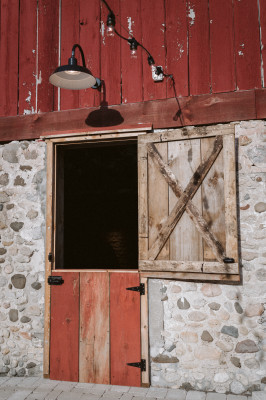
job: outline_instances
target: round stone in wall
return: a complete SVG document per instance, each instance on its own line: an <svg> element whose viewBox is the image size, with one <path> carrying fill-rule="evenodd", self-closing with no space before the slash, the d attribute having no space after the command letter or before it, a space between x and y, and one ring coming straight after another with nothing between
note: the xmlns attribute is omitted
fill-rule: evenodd
<svg viewBox="0 0 266 400"><path fill-rule="evenodd" d="M31 284L31 287L36 290L39 290L42 286L40 282L35 282Z"/></svg>
<svg viewBox="0 0 266 400"><path fill-rule="evenodd" d="M18 289L23 289L25 287L26 283L26 277L22 274L16 274L11 277L11 281L14 287Z"/></svg>
<svg viewBox="0 0 266 400"><path fill-rule="evenodd" d="M254 207L255 211L259 213L265 212L266 210L266 203L262 202L257 203Z"/></svg>
<svg viewBox="0 0 266 400"><path fill-rule="evenodd" d="M221 306L219 303L213 302L209 304L208 303L209 308L215 311L219 310Z"/></svg>
<svg viewBox="0 0 266 400"><path fill-rule="evenodd" d="M236 327L232 326L223 326L221 330L221 333L223 333L230 336L237 338L239 336L238 329Z"/></svg>
<svg viewBox="0 0 266 400"><path fill-rule="evenodd" d="M11 322L16 322L18 319L18 310L14 309L10 309L9 314L9 318Z"/></svg>
<svg viewBox="0 0 266 400"><path fill-rule="evenodd" d="M239 358L237 357L231 357L231 358L230 360L232 364L238 368L241 368L241 363Z"/></svg>
<svg viewBox="0 0 266 400"><path fill-rule="evenodd" d="M25 186L26 184L25 185L25 180L20 176L16 176L16 177L14 181L14 186Z"/></svg>
<svg viewBox="0 0 266 400"><path fill-rule="evenodd" d="M220 286L214 284L210 284L208 283L203 285L201 289L201 290L204 295L204 296L211 297L219 296L222 292Z"/></svg>
<svg viewBox="0 0 266 400"><path fill-rule="evenodd" d="M236 351L238 353L254 353L259 351L259 349L254 341L253 341L249 339L242 341L238 343L237 342Z"/></svg>
<svg viewBox="0 0 266 400"><path fill-rule="evenodd" d="M0 248L0 255L4 255L7 251L5 248Z"/></svg>
<svg viewBox="0 0 266 400"><path fill-rule="evenodd" d="M177 302L177 307L178 305L179 309L185 310L190 308L190 304L185 297L181 297Z"/></svg>
<svg viewBox="0 0 266 400"><path fill-rule="evenodd" d="M242 314L243 312L243 310L241 306L238 302L235 302L234 305L235 309L237 313Z"/></svg>
<svg viewBox="0 0 266 400"><path fill-rule="evenodd" d="M23 222L19 222L15 221L17 222L12 222L10 225L11 228L16 232L20 231L22 228L24 224Z"/></svg>
<svg viewBox="0 0 266 400"><path fill-rule="evenodd" d="M24 368L20 368L17 372L17 376L19 377L23 377L26 373L26 369Z"/></svg>
<svg viewBox="0 0 266 400"><path fill-rule="evenodd" d="M205 330L205 332L204 330L201 336L201 339L204 341L208 342L212 342L213 340L213 338L209 332Z"/></svg>
<svg viewBox="0 0 266 400"><path fill-rule="evenodd" d="M20 320L22 323L27 323L31 321L31 318L30 318L26 316L22 316Z"/></svg>

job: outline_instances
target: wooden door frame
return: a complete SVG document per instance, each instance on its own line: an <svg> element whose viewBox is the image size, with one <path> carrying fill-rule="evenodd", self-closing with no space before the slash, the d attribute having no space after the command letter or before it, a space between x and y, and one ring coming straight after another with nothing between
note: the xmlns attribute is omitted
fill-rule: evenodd
<svg viewBox="0 0 266 400"><path fill-rule="evenodd" d="M67 133L65 134L44 136L40 138L45 140L47 145L47 172L46 195L46 233L45 256L45 299L44 322L44 341L43 364L43 378L49 378L50 364L50 334L51 306L51 288L48 284L48 277L54 269L53 260L49 262L49 253L54 254L54 238L55 222L54 218L55 204L56 166L56 146L65 144L94 143L109 141L137 139L139 135L144 135L152 129L151 125L143 126L129 130L121 129L104 131L75 133ZM146 360L146 370L141 373L141 382L142 386L146 387L150 386L149 369L149 349L148 316L148 277L143 277L140 273L140 282L145 285L145 295L141 297L141 358ZM123 270L86 270L92 272L120 272ZM78 269L76 272L80 272Z"/></svg>

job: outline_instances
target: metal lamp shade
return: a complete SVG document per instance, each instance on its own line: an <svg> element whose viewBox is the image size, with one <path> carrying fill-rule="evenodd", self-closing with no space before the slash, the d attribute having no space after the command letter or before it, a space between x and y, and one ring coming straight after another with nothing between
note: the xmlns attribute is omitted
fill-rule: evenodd
<svg viewBox="0 0 266 400"><path fill-rule="evenodd" d="M64 65L66 66L61 66L57 68L53 74L49 77L49 82L54 85L61 88L73 90L77 90L90 88L96 85L97 81L95 77L91 75L90 71L86 67L82 67L77 65Z"/></svg>

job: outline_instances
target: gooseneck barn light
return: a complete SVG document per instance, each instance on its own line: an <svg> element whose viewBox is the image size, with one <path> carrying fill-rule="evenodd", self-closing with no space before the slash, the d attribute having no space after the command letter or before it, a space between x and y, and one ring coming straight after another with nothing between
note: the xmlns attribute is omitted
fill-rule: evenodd
<svg viewBox="0 0 266 400"><path fill-rule="evenodd" d="M91 73L85 66L85 60L83 51L80 45L74 44L71 57L68 60L68 65L59 66L50 77L49 80L50 83L58 87L66 89L77 90L90 88L97 89L101 86L101 82L99 78L95 78ZM75 51L77 47L81 53L82 61L83 66L79 66L75 57Z"/></svg>

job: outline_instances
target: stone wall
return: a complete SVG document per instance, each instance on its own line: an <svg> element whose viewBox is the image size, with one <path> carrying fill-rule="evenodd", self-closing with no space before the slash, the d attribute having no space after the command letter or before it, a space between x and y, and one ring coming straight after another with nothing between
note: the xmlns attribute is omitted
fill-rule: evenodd
<svg viewBox="0 0 266 400"><path fill-rule="evenodd" d="M266 226L266 123L262 121L249 121L236 124L236 136L238 140L238 180L240 219L240 245L242 261L242 284L236 286L220 284L178 282L158 280L149 280L151 375L153 386L204 390L222 393L231 392L237 394L248 393L255 390L266 390Z"/></svg>
<svg viewBox="0 0 266 400"><path fill-rule="evenodd" d="M0 300L0 376L10 375L14 376L35 375L40 374L42 366L43 340L44 284L44 253L45 231L45 197L46 185L45 180L46 176L45 169L45 143L41 142L14 142L0 146Z"/></svg>

